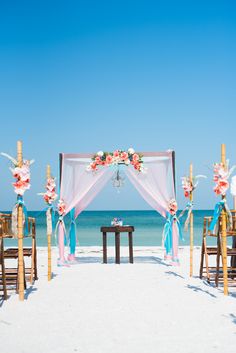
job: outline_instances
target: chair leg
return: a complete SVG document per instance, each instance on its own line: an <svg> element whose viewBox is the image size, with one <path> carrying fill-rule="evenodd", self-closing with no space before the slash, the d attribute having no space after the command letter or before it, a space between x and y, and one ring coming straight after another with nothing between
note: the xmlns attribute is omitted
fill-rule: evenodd
<svg viewBox="0 0 236 353"><path fill-rule="evenodd" d="M0 258L2 273L2 278L3 294L4 300L7 300L7 292L6 277L5 270L4 255L4 251L3 242L1 239L1 250L0 248L1 254L1 260Z"/></svg>
<svg viewBox="0 0 236 353"><path fill-rule="evenodd" d="M202 279L203 274L204 258L204 242L202 242L201 253L200 267L199 274L200 279Z"/></svg>
<svg viewBox="0 0 236 353"><path fill-rule="evenodd" d="M207 249L206 243L204 243L204 247L205 251L204 250L205 256L206 270L207 278L207 282L210 283L210 279L209 266L209 261Z"/></svg>
<svg viewBox="0 0 236 353"><path fill-rule="evenodd" d="M38 280L37 264L37 253L36 240L34 240L34 280Z"/></svg>
<svg viewBox="0 0 236 353"><path fill-rule="evenodd" d="M35 262L34 258L35 260L35 250L33 246L32 245L32 250L31 263L30 278L30 283L33 284L35 277L35 268L34 266Z"/></svg>

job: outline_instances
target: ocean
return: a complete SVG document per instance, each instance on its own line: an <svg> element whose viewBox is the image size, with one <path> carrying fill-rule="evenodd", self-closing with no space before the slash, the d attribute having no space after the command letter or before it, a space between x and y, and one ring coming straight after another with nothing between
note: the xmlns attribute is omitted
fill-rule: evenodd
<svg viewBox="0 0 236 353"><path fill-rule="evenodd" d="M165 220L155 211L114 211L85 211L80 214L76 221L79 246L102 246L102 235L100 231L100 226L109 226L113 217L118 217L122 219L124 225L132 225L135 229L133 237L134 246L161 246L162 242L162 233ZM45 212L35 211L29 211L28 215L36 218L37 246L47 246L46 227L46 221ZM213 210L194 210L194 245L201 246L203 221L204 216L209 216L213 215ZM180 245L189 245L189 232L185 232L182 230L184 241L180 240ZM125 234L121 236L121 245L126 246L128 245L128 240ZM5 240L5 246L14 246L17 240ZM108 245L114 245L114 235L110 234L108 237ZM67 232L69 232L69 216L65 217L65 221ZM56 245L56 238L53 234L52 245ZM25 239L25 245L29 244L29 239ZM185 219L185 217L181 221L182 225ZM56 224L57 219L55 219Z"/></svg>

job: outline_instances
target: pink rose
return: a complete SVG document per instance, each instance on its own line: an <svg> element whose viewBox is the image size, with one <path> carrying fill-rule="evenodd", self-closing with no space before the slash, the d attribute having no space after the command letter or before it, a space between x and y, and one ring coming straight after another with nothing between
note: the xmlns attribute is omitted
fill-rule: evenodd
<svg viewBox="0 0 236 353"><path fill-rule="evenodd" d="M92 162L94 163L91 163L91 169L93 170L97 170L97 166L96 162Z"/></svg>
<svg viewBox="0 0 236 353"><path fill-rule="evenodd" d="M133 161L138 162L139 160L139 156L136 152L133 156Z"/></svg>
<svg viewBox="0 0 236 353"><path fill-rule="evenodd" d="M113 157L111 155L107 155L106 160L107 164L111 164L113 160Z"/></svg>
<svg viewBox="0 0 236 353"><path fill-rule="evenodd" d="M126 152L122 152L120 156L122 160L124 160L125 161L128 157L128 153Z"/></svg>
<svg viewBox="0 0 236 353"><path fill-rule="evenodd" d="M189 192L187 191L185 191L184 195L186 198L189 197Z"/></svg>
<svg viewBox="0 0 236 353"><path fill-rule="evenodd" d="M115 150L117 151L114 151L113 156L115 157L119 157L120 153L119 150Z"/></svg>
<svg viewBox="0 0 236 353"><path fill-rule="evenodd" d="M96 164L99 164L97 165L101 164L101 160L99 156L98 155L95 159Z"/></svg>

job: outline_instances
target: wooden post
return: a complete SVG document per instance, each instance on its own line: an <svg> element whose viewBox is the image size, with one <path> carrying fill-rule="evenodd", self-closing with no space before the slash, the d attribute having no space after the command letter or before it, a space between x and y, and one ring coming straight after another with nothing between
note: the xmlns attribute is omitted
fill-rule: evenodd
<svg viewBox="0 0 236 353"><path fill-rule="evenodd" d="M192 277L193 273L193 255L194 237L193 220L193 212L191 212L190 217L190 277ZM192 163L190 164L189 175L190 182L192 185L193 181L193 167ZM191 203L193 200L193 192L191 191L189 197Z"/></svg>
<svg viewBox="0 0 236 353"><path fill-rule="evenodd" d="M22 205L18 205L17 219L18 231L18 282L19 300L23 301L24 299L24 280L25 276L24 271L24 267L23 246L23 235L24 237L23 228L23 209ZM22 167L23 162L22 145L22 141L17 141L17 163L18 167Z"/></svg>
<svg viewBox="0 0 236 353"><path fill-rule="evenodd" d="M224 291L224 295L228 295L228 278L227 259L227 226L226 222L227 222L225 209L224 208L221 214L222 222L221 230L222 236L221 234L222 242L222 255L223 273ZM225 144L222 144L221 147L221 161L224 167L225 169L226 167L226 149ZM226 197L227 196L222 196L223 201Z"/></svg>
<svg viewBox="0 0 236 353"><path fill-rule="evenodd" d="M51 210L49 207L46 213L47 223L47 233L48 251L48 281L50 281L52 277L52 273L51 256L51 245L52 227L52 219ZM51 170L50 165L47 165L46 173L46 177L47 181L51 178Z"/></svg>

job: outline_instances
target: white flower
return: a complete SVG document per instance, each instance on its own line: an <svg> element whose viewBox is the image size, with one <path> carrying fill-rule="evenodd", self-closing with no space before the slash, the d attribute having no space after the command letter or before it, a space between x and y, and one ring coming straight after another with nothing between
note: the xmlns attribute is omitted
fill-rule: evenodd
<svg viewBox="0 0 236 353"><path fill-rule="evenodd" d="M133 148L129 148L128 151L129 154L131 155L135 153L135 150Z"/></svg>
<svg viewBox="0 0 236 353"><path fill-rule="evenodd" d="M104 152L102 151L98 151L97 154L97 156L102 157L104 154Z"/></svg>
<svg viewBox="0 0 236 353"><path fill-rule="evenodd" d="M127 165L129 165L130 164L130 160L128 159L123 162Z"/></svg>

